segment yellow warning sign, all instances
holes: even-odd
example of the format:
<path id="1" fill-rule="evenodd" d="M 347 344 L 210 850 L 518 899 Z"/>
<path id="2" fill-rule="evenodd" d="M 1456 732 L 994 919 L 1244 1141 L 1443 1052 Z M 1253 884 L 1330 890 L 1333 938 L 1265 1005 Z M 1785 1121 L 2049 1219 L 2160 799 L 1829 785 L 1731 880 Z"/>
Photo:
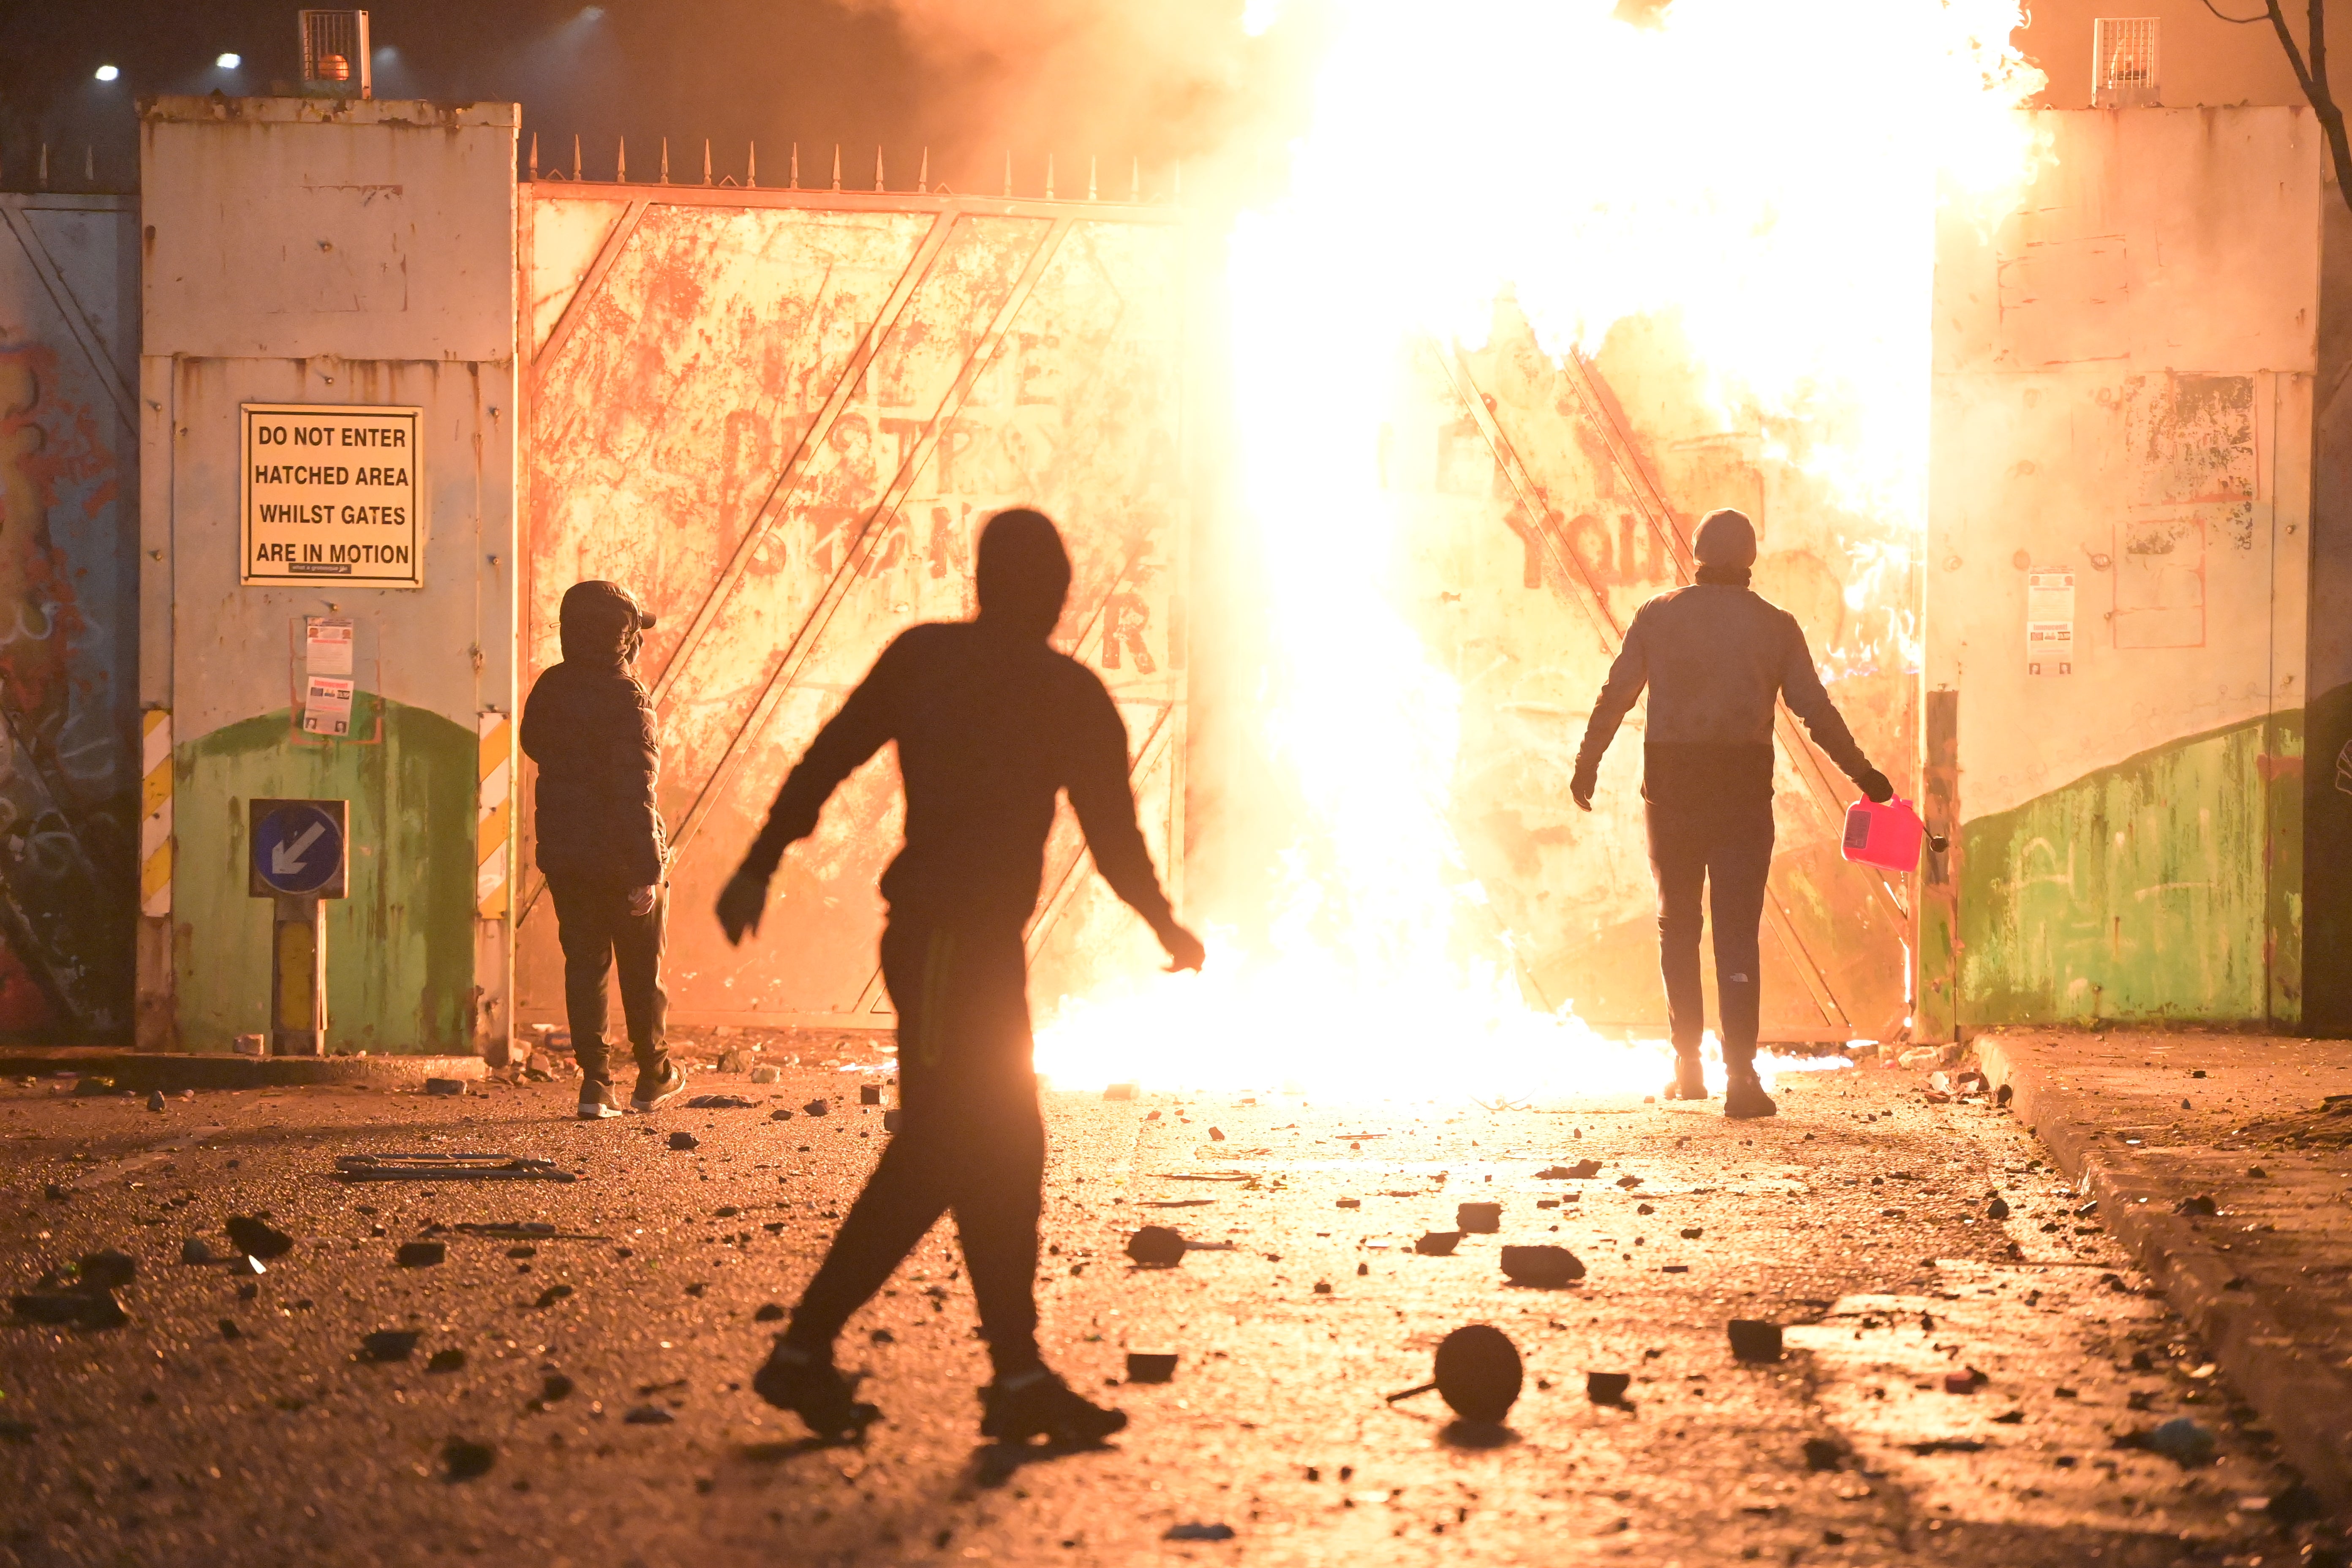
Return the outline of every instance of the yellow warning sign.
<path id="1" fill-rule="evenodd" d="M 321 578 L 381 588 L 422 586 L 421 409 L 415 407 L 248 404 L 242 406 L 242 582 L 248 585 L 313 584 Z"/>

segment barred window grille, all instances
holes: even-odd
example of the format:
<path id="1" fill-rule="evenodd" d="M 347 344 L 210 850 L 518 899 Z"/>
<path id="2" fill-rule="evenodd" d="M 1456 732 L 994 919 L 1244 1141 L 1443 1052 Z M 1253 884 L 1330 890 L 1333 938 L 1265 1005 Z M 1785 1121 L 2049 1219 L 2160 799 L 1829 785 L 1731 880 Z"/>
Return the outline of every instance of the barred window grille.
<path id="1" fill-rule="evenodd" d="M 2093 103 L 2100 108 L 2150 107 L 2158 103 L 2159 20 L 2153 17 L 2107 17 L 2095 19 Z"/>
<path id="2" fill-rule="evenodd" d="M 306 89 L 345 92 L 362 99 L 371 97 L 369 13 L 363 10 L 304 10 L 299 12 L 302 76 Z"/>

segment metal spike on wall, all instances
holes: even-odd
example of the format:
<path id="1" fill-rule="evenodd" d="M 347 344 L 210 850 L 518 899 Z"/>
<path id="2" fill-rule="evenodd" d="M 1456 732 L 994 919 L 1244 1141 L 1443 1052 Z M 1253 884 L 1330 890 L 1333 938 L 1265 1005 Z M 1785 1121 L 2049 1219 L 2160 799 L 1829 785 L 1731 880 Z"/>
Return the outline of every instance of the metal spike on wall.
<path id="1" fill-rule="evenodd" d="M 878 193 L 886 190 L 884 165 L 883 148 L 877 144 L 877 153 L 875 191 Z"/>
<path id="2" fill-rule="evenodd" d="M 706 138 L 704 148 L 704 164 L 702 184 L 707 186 L 713 185 L 711 150 L 709 139 Z"/>
<path id="3" fill-rule="evenodd" d="M 748 143 L 746 189 L 757 188 L 756 167 L 756 142 Z"/>
<path id="4" fill-rule="evenodd" d="M 572 173 L 572 178 L 575 183 L 581 179 L 583 171 L 580 136 L 575 132 Z"/>
<path id="5" fill-rule="evenodd" d="M 1051 200 L 1055 198 L 1055 159 L 1053 153 L 1049 153 L 1045 172 L 1045 199 Z"/>
<path id="6" fill-rule="evenodd" d="M 660 140 L 659 148 L 659 184 L 669 184 L 669 162 L 667 137 L 663 136 Z"/>
<path id="7" fill-rule="evenodd" d="M 37 184 L 39 189 L 46 190 L 48 183 L 48 144 L 44 141 L 39 147 Z"/>
<path id="8" fill-rule="evenodd" d="M 1089 171 L 1087 191 L 1087 200 L 1092 201 L 1098 200 L 1097 181 L 1097 168 L 1098 159 L 1095 154 L 1089 153 Z"/>
<path id="9" fill-rule="evenodd" d="M 529 171 L 530 179 L 537 180 L 539 153 L 537 135 L 535 130 L 531 136 L 529 151 Z"/>
<path id="10" fill-rule="evenodd" d="M 625 183 L 625 138 L 621 136 L 618 140 L 618 149 L 616 158 L 616 171 L 615 183 Z"/>
<path id="11" fill-rule="evenodd" d="M 918 188 L 919 194 L 928 194 L 928 146 L 922 150 L 919 170 Z"/>
<path id="12" fill-rule="evenodd" d="M 799 168 L 797 142 L 791 143 L 790 153 L 789 188 L 795 190 L 799 189 Z"/>
<path id="13" fill-rule="evenodd" d="M 834 149 L 832 174 L 832 189 L 837 192 L 842 189 L 841 179 L 841 153 L 840 145 L 836 143 Z"/>

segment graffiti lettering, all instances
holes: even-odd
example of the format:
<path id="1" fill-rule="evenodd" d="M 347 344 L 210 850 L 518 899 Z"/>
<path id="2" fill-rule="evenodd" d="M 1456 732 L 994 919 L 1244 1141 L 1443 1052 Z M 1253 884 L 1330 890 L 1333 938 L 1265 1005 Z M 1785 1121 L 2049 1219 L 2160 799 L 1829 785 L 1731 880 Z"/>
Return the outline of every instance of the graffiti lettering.
<path id="1" fill-rule="evenodd" d="M 1150 605 L 1139 595 L 1123 589 L 1109 595 L 1104 602 L 1100 666 L 1109 671 L 1122 668 L 1122 648 L 1131 660 L 1137 672 L 1147 676 L 1156 672 L 1157 667 L 1143 635 L 1150 621 Z"/>

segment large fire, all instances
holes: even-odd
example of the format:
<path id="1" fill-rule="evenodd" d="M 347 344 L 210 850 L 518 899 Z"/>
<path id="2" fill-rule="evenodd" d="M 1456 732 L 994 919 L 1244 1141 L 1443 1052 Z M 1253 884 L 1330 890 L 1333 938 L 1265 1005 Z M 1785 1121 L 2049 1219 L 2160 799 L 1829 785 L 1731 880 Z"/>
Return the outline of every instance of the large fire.
<path id="1" fill-rule="evenodd" d="M 1284 859 L 1285 900 L 1261 934 L 1213 930 L 1208 970 L 1063 1003 L 1039 1041 L 1039 1068 L 1065 1086 L 1119 1081 L 1206 1089 L 1303 1086 L 1320 1095 L 1449 1092 L 1518 1100 L 1653 1090 L 1663 1076 L 1664 1045 L 1605 1041 L 1523 980 L 1508 931 L 1465 859 L 1449 817 L 1461 695 L 1398 608 L 1403 521 L 1382 481 L 1381 436 L 1400 407 L 1411 345 L 1428 338 L 1477 344 L 1501 293 L 1513 293 L 1548 353 L 1595 349 L 1615 323 L 1671 317 L 1725 410 L 1802 448 L 1782 454 L 1910 531 L 1923 516 L 1934 233 L 1937 203 L 1997 198 L 2031 171 L 2033 143 L 2017 106 L 2042 80 L 2011 48 L 2015 0 L 1470 0 L 1440 8 L 1404 0 L 1340 0 L 1318 14 L 1327 34 L 1307 132 L 1292 147 L 1286 194 L 1239 217 L 1227 250 L 1242 493 L 1266 581 L 1266 678 L 1258 721 L 1306 806 L 1307 822 Z M 1251 26 L 1276 25 L 1281 0 L 1255 0 Z"/>

